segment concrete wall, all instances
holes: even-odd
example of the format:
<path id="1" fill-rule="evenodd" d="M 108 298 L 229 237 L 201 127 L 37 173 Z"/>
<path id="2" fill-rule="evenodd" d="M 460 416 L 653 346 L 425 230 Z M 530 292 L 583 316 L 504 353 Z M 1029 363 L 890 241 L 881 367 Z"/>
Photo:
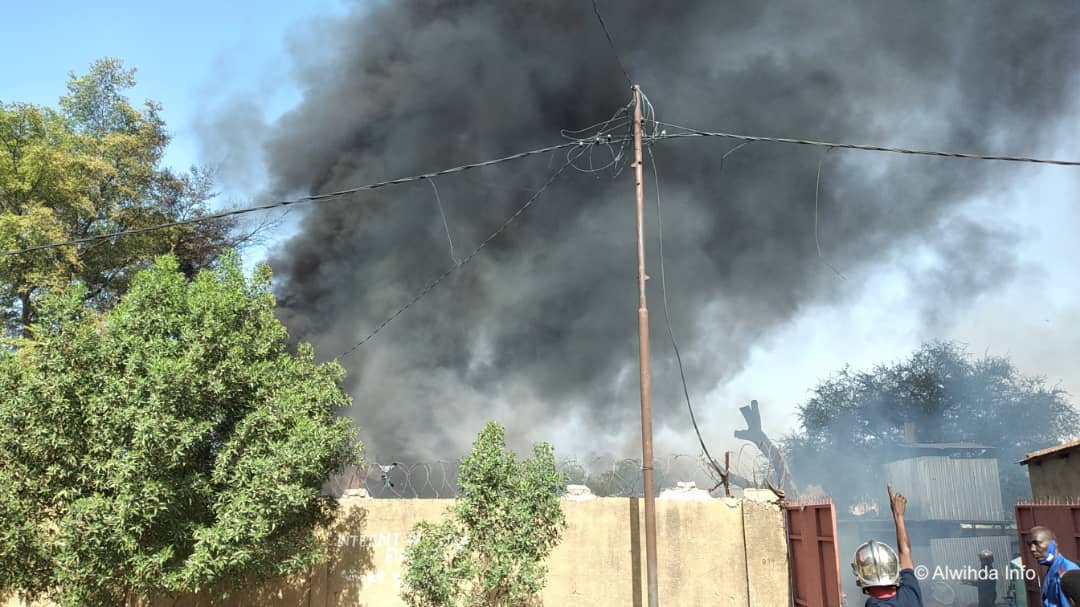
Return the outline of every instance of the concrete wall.
<path id="1" fill-rule="evenodd" d="M 661 602 L 667 607 L 706 605 L 740 607 L 786 607 L 791 606 L 786 541 L 782 509 L 767 501 L 725 498 L 697 501 L 657 500 L 658 580 Z M 335 547 L 333 559 L 307 576 L 234 597 L 228 604 L 309 607 L 366 606 L 390 607 L 404 604 L 399 597 L 402 557 L 411 526 L 420 520 L 439 520 L 452 500 L 394 500 L 348 499 L 343 502 L 342 515 L 332 532 Z M 596 498 L 584 501 L 564 501 L 568 526 L 561 542 L 550 557 L 547 584 L 541 597 L 546 606 L 638 606 L 646 604 L 643 499 Z M 210 603 L 199 596 L 157 603 L 179 607 L 201 607 Z"/>
<path id="2" fill-rule="evenodd" d="M 1080 497 L 1080 448 L 1063 456 L 1051 456 L 1032 462 L 1027 466 L 1029 474 L 1033 499 L 1073 498 Z"/>

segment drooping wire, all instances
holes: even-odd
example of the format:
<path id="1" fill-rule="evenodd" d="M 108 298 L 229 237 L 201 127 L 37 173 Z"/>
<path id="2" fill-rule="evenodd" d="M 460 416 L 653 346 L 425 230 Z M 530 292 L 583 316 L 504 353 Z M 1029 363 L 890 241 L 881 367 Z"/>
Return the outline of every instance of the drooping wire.
<path id="1" fill-rule="evenodd" d="M 593 6 L 595 14 L 605 35 L 614 56 L 627 81 L 628 87 L 633 88 L 633 82 L 626 68 L 621 59 L 614 42 L 601 13 L 597 0 L 593 0 Z"/>
<path id="2" fill-rule="evenodd" d="M 720 174 L 722 174 L 725 166 L 725 162 L 727 158 L 739 150 L 749 145 L 754 142 L 743 142 L 733 147 L 726 152 L 721 156 L 720 162 L 720 166 L 718 172 Z"/>
<path id="3" fill-rule="evenodd" d="M 202 215 L 185 219 L 140 228 L 124 230 L 63 241 L 31 246 L 19 249 L 0 252 L 0 257 L 10 256 L 83 244 L 126 236 L 141 234 L 255 212 L 295 205 L 332 200 L 361 192 L 399 185 L 499 164 L 546 153 L 583 146 L 580 142 L 574 141 L 556 145 L 535 149 L 481 162 L 466 164 L 434 172 L 371 183 L 334 192 L 306 196 L 294 199 L 274 202 Z"/>
<path id="4" fill-rule="evenodd" d="M 439 192 L 434 179 L 430 179 L 429 181 L 434 191 L 436 202 L 448 240 L 450 257 L 455 264 L 460 264 L 460 259 L 459 261 L 454 252 L 454 247 L 446 216 L 443 209 Z"/>
<path id="5" fill-rule="evenodd" d="M 568 149 L 566 162 L 550 176 L 548 180 L 514 213 L 509 217 L 468 255 L 461 259 L 422 289 L 412 298 L 375 327 L 370 333 L 348 350 L 339 355 L 336 359 L 341 359 L 351 354 L 375 337 L 380 331 L 424 297 L 460 267 L 468 263 L 522 214 L 535 203 L 563 172 L 572 167 L 581 169 L 575 165 L 581 156 L 591 151 L 593 145 L 614 128 L 610 126 L 631 106 L 626 106 L 618 111 L 606 121 L 578 130 L 563 130 L 561 134 L 572 142 L 564 145 Z M 595 134 L 579 137 L 574 135 L 599 127 Z M 612 165 L 622 159 L 621 152 L 613 158 Z"/>
<path id="6" fill-rule="evenodd" d="M 655 139 L 661 135 L 660 128 L 660 123 L 657 121 L 655 109 L 653 105 L 646 94 L 642 90 L 641 95 L 643 107 L 642 117 L 643 123 L 642 129 L 644 139 Z M 647 131 L 646 125 L 652 125 L 652 134 Z"/>
<path id="7" fill-rule="evenodd" d="M 846 281 L 846 276 L 837 269 L 833 264 L 826 260 L 822 253 L 819 237 L 819 206 L 820 186 L 822 167 L 827 155 L 833 148 L 827 148 L 819 160 L 817 171 L 817 175 L 815 188 L 814 211 L 814 235 L 816 248 L 819 259 L 837 275 L 842 279 Z"/>
<path id="8" fill-rule="evenodd" d="M 561 129 L 560 134 L 564 137 L 573 141 L 579 141 L 586 140 L 607 129 L 610 124 L 622 116 L 627 115 L 632 107 L 632 100 L 626 105 L 620 107 L 610 118 L 579 129 Z"/>
<path id="9" fill-rule="evenodd" d="M 353 346 L 339 355 L 334 359 L 339 360 L 350 355 L 376 336 L 383 329 L 403 313 L 422 299 L 453 273 L 470 262 L 492 241 L 496 238 L 536 202 L 549 187 L 571 166 L 573 161 L 568 161 L 550 175 L 546 182 L 494 231 L 477 246 L 472 252 L 450 267 L 418 292 L 409 300 L 376 326 L 371 332 Z"/>
<path id="10" fill-rule="evenodd" d="M 693 408 L 680 350 L 672 328 L 666 284 L 666 273 L 663 242 L 662 196 L 658 170 L 652 145 L 648 145 L 648 152 L 655 185 L 658 228 L 658 253 L 662 299 L 666 327 L 675 356 L 685 399 L 691 422 L 704 455 L 710 465 L 722 478 L 727 474 L 709 452 L 699 428 Z M 643 131 L 651 126 L 653 132 L 646 135 L 650 138 L 657 138 L 660 134 L 659 122 L 656 118 L 655 108 L 646 95 L 641 92 Z M 721 162 L 721 171 L 723 166 L 723 160 L 742 146 L 737 146 L 723 155 Z"/>
<path id="11" fill-rule="evenodd" d="M 710 454 L 700 431 L 692 405 L 683 363 L 681 359 L 681 354 L 672 327 L 670 316 L 666 284 L 666 276 L 664 258 L 663 237 L 662 201 L 657 167 L 653 151 L 650 145 L 648 152 L 652 168 L 654 185 L 657 200 L 658 236 L 658 250 L 661 290 L 665 321 L 668 334 L 676 359 L 684 395 L 692 424 L 702 450 L 708 461 L 721 477 L 727 474 Z"/>
<path id="12" fill-rule="evenodd" d="M 562 129 L 561 136 L 578 143 L 578 149 L 572 148 L 567 151 L 567 159 L 584 155 L 580 150 L 587 150 L 588 166 L 582 167 L 573 162 L 572 167 L 584 173 L 598 173 L 611 169 L 613 178 L 618 176 L 627 165 L 625 160 L 632 137 L 629 127 L 632 127 L 629 111 L 632 106 L 632 101 L 613 114 L 608 120 L 577 130 Z M 605 147 L 612 157 L 604 166 L 596 167 L 593 161 L 595 150 L 601 146 Z M 616 142 L 620 144 L 617 150 L 612 146 Z M 619 131 L 624 131 L 623 135 L 619 137 Z"/>

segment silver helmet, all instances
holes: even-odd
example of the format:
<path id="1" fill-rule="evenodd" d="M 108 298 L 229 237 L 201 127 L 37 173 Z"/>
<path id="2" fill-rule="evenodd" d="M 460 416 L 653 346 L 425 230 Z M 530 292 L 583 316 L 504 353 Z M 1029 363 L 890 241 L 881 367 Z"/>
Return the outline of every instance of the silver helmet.
<path id="1" fill-rule="evenodd" d="M 871 539 L 857 548 L 855 552 L 852 567 L 857 580 L 857 585 L 861 588 L 873 586 L 895 586 L 899 584 L 899 562 L 898 557 L 894 550 L 886 544 Z"/>

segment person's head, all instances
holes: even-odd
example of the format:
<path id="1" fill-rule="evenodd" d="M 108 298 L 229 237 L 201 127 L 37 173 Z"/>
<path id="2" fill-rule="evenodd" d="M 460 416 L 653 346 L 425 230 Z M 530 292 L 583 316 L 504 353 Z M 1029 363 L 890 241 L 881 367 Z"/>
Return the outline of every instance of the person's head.
<path id="1" fill-rule="evenodd" d="M 1072 570 L 1064 574 L 1061 578 L 1061 589 L 1069 601 L 1071 607 L 1080 607 L 1080 570 Z"/>
<path id="2" fill-rule="evenodd" d="M 980 564 L 984 567 L 992 566 L 994 562 L 993 552 L 988 549 L 982 549 L 978 554 Z"/>
<path id="3" fill-rule="evenodd" d="M 856 578 L 857 584 L 866 594 L 875 594 L 895 589 L 899 584 L 899 560 L 895 551 L 887 544 L 874 540 L 870 540 L 857 548 L 851 565 Z"/>
<path id="4" fill-rule="evenodd" d="M 1028 542 L 1027 547 L 1036 560 L 1041 561 L 1045 559 L 1051 542 L 1056 539 L 1054 534 L 1050 529 L 1040 526 L 1035 526 L 1030 529 L 1028 533 Z"/>

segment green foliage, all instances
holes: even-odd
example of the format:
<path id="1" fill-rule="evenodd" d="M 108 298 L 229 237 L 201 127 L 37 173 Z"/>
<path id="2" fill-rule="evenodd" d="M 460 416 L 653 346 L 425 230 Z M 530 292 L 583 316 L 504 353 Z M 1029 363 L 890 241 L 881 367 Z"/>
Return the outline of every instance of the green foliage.
<path id="1" fill-rule="evenodd" d="M 459 477 L 460 493 L 443 523 L 422 522 L 413 528 L 414 541 L 406 550 L 402 597 L 412 607 L 508 607 L 534 604 L 546 578 L 545 560 L 560 538 L 565 522 L 558 495 L 566 479 L 557 469 L 550 444 L 534 445 L 532 459 L 519 462 L 505 447 L 505 431 L 492 421 L 481 431 L 470 454 L 463 459 Z"/>
<path id="2" fill-rule="evenodd" d="M 334 413 L 350 401 L 338 385 L 345 372 L 337 363 L 316 364 L 311 346 L 302 345 L 294 356 L 286 348 L 286 331 L 276 319 L 266 266 L 247 281 L 236 253 L 226 253 L 217 269 L 203 271 L 189 282 L 172 256 L 133 276 L 130 290 L 109 314 L 84 306 L 85 289 L 77 286 L 43 298 L 28 336 L 0 355 L 0 592 L 16 590 L 35 596 L 48 595 L 63 606 L 121 604 L 128 594 L 144 596 L 223 588 L 229 584 L 298 572 L 318 558 L 321 548 L 311 531 L 333 519 L 336 502 L 320 495 L 320 487 L 332 473 L 359 459 L 359 447 L 350 421 Z"/>
<path id="3" fill-rule="evenodd" d="M 117 58 L 95 61 L 87 75 L 70 77 L 67 94 L 55 109 L 22 103 L 0 103 L 0 250 L 12 250 L 154 225 L 206 214 L 206 202 L 212 195 L 208 174 L 193 169 L 190 174 L 178 174 L 159 165 L 169 140 L 158 106 L 150 101 L 140 110 L 131 105 L 123 93 L 135 84 L 134 70 L 125 69 Z M 239 242 L 232 234 L 234 221 L 216 220 L 112 240 L 0 258 L 0 308 L 9 333 L 23 332 L 34 319 L 37 299 L 76 279 L 88 287 L 83 296 L 102 310 L 108 308 L 126 288 L 134 272 L 146 266 L 159 254 L 173 253 L 189 277 L 212 262 L 222 250 Z"/>
<path id="4" fill-rule="evenodd" d="M 819 484 L 830 490 L 841 505 L 864 494 L 875 495 L 880 489 L 880 466 L 904 439 L 904 422 L 914 422 L 920 442 L 971 442 L 996 447 L 1006 506 L 1030 494 L 1025 471 L 1015 463 L 1028 452 L 1072 438 L 1080 427 L 1080 414 L 1070 404 L 1064 391 L 1047 385 L 1042 378 L 1022 376 L 1007 358 L 994 356 L 974 358 L 958 344 L 946 343 L 926 344 L 907 360 L 874 368 L 871 372 L 858 372 L 845 368 L 813 389 L 813 397 L 799 408 L 800 431 L 787 438 L 785 446 L 794 474 L 801 484 Z M 834 474 L 838 470 L 844 470 L 842 479 Z"/>

